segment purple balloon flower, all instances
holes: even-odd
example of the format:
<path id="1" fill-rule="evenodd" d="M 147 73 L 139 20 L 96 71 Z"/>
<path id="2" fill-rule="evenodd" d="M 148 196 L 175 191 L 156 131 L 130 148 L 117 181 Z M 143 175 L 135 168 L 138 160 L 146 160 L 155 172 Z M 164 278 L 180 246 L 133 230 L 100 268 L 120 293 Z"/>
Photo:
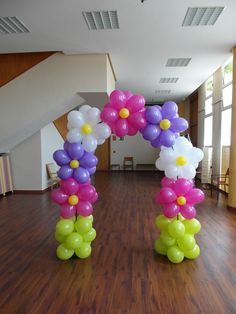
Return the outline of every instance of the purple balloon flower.
<path id="1" fill-rule="evenodd" d="M 58 150 L 54 152 L 53 157 L 56 162 L 60 167 L 58 171 L 58 175 L 60 179 L 65 180 L 70 179 L 68 178 L 73 178 L 80 183 L 85 183 L 89 181 L 91 175 L 95 173 L 98 160 L 96 156 L 92 153 L 86 152 L 81 144 L 82 143 L 71 143 L 67 141 L 64 144 L 64 150 Z"/>
<path id="2" fill-rule="evenodd" d="M 152 146 L 157 147 L 163 146 L 170 147 L 174 145 L 178 133 L 185 131 L 188 127 L 188 122 L 183 118 L 179 118 L 178 113 L 178 107 L 175 102 L 170 101 L 166 101 L 162 107 L 158 106 L 154 106 L 146 108 L 145 116 L 147 123 L 146 127 L 140 131 L 145 139 L 151 142 Z"/>

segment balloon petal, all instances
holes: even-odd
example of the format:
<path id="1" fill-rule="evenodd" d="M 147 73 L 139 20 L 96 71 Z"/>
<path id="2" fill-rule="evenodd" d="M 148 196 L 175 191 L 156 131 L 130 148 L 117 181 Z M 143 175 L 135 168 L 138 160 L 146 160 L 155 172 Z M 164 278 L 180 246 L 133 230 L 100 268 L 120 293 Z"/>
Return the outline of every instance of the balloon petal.
<path id="1" fill-rule="evenodd" d="M 92 135 L 86 135 L 88 136 L 84 136 L 82 143 L 82 144 L 84 148 L 87 152 L 94 152 L 96 150 L 97 146 L 97 142 L 96 138 Z"/>

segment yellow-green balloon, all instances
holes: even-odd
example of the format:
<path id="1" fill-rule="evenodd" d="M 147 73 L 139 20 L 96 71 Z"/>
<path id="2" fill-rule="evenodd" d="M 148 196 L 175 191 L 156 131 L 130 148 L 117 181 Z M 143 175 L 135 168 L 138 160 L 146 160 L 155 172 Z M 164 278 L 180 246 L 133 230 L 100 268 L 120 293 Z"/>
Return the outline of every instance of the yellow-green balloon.
<path id="1" fill-rule="evenodd" d="M 55 239 L 59 242 L 61 243 L 64 242 L 65 238 L 65 236 L 61 235 L 56 229 L 55 234 Z"/>
<path id="2" fill-rule="evenodd" d="M 185 233 L 185 228 L 184 224 L 180 221 L 179 220 L 175 220 L 171 222 L 168 226 L 168 231 L 171 237 L 172 236 L 174 238 L 182 237 Z"/>
<path id="3" fill-rule="evenodd" d="M 68 249 L 73 249 L 73 250 L 78 248 L 82 245 L 83 241 L 83 239 L 81 235 L 76 232 L 72 232 L 69 236 L 66 237 L 65 244 Z"/>
<path id="4" fill-rule="evenodd" d="M 183 222 L 185 226 L 186 233 L 194 234 L 198 233 L 201 229 L 201 225 L 199 221 L 198 220 L 194 218 L 195 219 L 187 220 L 186 220 Z"/>
<path id="5" fill-rule="evenodd" d="M 167 255 L 169 260 L 173 263 L 181 263 L 183 261 L 184 257 L 184 253 L 176 246 L 174 246 L 170 247 L 167 251 Z"/>
<path id="6" fill-rule="evenodd" d="M 160 236 L 160 238 L 163 244 L 167 246 L 168 247 L 172 246 L 176 243 L 176 239 L 170 236 L 168 232 L 162 232 Z"/>
<path id="7" fill-rule="evenodd" d="M 160 215 L 158 216 L 157 216 L 155 220 L 155 224 L 158 230 L 159 229 L 161 231 L 166 231 L 170 222 L 173 220 L 166 217 L 164 215 Z"/>
<path id="8" fill-rule="evenodd" d="M 167 253 L 167 249 L 169 248 L 165 245 L 163 243 L 160 238 L 158 240 L 157 238 L 154 242 L 154 250 L 161 255 L 166 255 Z"/>
<path id="9" fill-rule="evenodd" d="M 181 250 L 186 251 L 192 250 L 194 247 L 196 243 L 196 242 L 193 235 L 189 234 L 186 234 L 182 237 L 177 239 L 178 246 L 179 246 Z"/>
<path id="10" fill-rule="evenodd" d="M 189 259 L 193 259 L 197 258 L 200 254 L 200 247 L 196 244 L 192 250 L 186 251 L 184 253 L 185 257 L 187 257 Z"/>
<path id="11" fill-rule="evenodd" d="M 91 245 L 85 242 L 79 247 L 79 248 L 75 250 L 75 253 L 79 258 L 84 259 L 90 256 L 91 252 Z"/>
<path id="12" fill-rule="evenodd" d="M 82 234 L 86 233 L 90 231 L 92 227 L 92 223 L 91 220 L 87 219 L 81 219 L 77 220 L 75 224 L 75 228 L 78 233 Z"/>
<path id="13" fill-rule="evenodd" d="M 93 215 L 90 215 L 86 217 L 79 215 L 77 218 L 77 220 L 88 220 L 92 222 L 93 224 L 94 217 L 93 219 Z"/>
<path id="14" fill-rule="evenodd" d="M 89 232 L 83 234 L 83 238 L 84 242 L 92 242 L 96 237 L 96 231 L 93 227 Z"/>
<path id="15" fill-rule="evenodd" d="M 57 248 L 56 253 L 57 257 L 62 260 L 66 260 L 70 259 L 73 255 L 74 254 L 74 250 L 71 250 L 67 248 L 64 244 L 60 244 Z"/>
<path id="16" fill-rule="evenodd" d="M 56 225 L 56 231 L 63 236 L 66 236 L 73 232 L 74 228 L 74 224 L 72 220 L 70 219 L 61 219 Z"/>

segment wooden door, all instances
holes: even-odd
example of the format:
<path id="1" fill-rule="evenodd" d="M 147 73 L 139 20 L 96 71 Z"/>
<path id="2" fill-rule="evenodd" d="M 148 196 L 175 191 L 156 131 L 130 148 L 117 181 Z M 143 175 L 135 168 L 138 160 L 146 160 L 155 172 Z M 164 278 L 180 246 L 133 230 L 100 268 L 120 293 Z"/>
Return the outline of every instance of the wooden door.
<path id="1" fill-rule="evenodd" d="M 110 169 L 110 138 L 106 140 L 104 144 L 98 146 L 96 150 L 95 155 L 96 155 L 98 159 L 97 170 L 100 171 L 106 171 Z"/>

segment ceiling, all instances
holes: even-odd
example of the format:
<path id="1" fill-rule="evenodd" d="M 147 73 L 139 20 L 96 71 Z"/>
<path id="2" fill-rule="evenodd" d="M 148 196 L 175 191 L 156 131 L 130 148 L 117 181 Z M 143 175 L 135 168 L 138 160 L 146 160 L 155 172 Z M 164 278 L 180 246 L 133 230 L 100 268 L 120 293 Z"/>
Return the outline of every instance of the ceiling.
<path id="1" fill-rule="evenodd" d="M 0 53 L 47 51 L 62 51 L 67 54 L 83 53 L 109 53 L 112 61 L 117 80 L 116 88 L 143 94 L 148 102 L 161 101 L 168 99 L 179 101 L 184 99 L 196 89 L 220 66 L 231 56 L 230 50 L 236 43 L 236 0 L 230 0 L 193 0 L 145 0 L 142 4 L 140 0 L 102 0 L 98 1 L 90 0 L 0 0 L 0 17 L 17 16 L 26 26 L 30 31 L 29 33 L 15 34 L 0 34 Z M 214 26 L 191 26 L 181 27 L 188 7 L 213 7 L 225 7 Z M 118 12 L 119 29 L 107 30 L 89 30 L 82 14 L 83 11 L 102 11 L 105 10 L 114 10 Z M 192 58 L 187 67 L 166 67 L 168 58 Z M 174 78 L 168 82 L 160 83 L 160 78 Z"/>

